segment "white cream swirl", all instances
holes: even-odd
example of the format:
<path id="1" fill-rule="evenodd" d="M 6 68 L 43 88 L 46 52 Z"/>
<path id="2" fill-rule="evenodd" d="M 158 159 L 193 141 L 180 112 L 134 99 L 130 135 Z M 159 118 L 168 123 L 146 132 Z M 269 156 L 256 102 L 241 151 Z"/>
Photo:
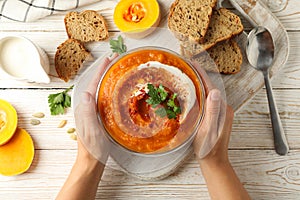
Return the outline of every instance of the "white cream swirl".
<path id="1" fill-rule="evenodd" d="M 196 100 L 196 92 L 195 87 L 192 80 L 184 73 L 179 69 L 176 67 L 160 63 L 161 62 L 155 61 L 149 61 L 149 62 L 139 65 L 137 69 L 139 70 L 153 68 L 160 68 L 165 70 L 173 75 L 174 77 L 172 80 L 172 85 L 174 89 L 175 87 L 175 92 L 178 93 L 178 97 L 184 104 L 182 107 L 182 115 L 180 119 L 181 123 L 185 119 L 187 115 L 194 105 Z"/>

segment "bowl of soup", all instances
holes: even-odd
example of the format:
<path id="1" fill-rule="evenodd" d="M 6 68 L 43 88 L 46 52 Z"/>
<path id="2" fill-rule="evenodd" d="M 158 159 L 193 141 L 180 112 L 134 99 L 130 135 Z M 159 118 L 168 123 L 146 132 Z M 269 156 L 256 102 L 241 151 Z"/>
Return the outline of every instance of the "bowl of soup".
<path id="1" fill-rule="evenodd" d="M 144 179 L 162 177 L 172 172 L 181 163 L 191 150 L 191 144 L 200 124 L 204 114 L 204 110 L 205 92 L 201 78 L 192 64 L 187 60 L 175 52 L 165 48 L 146 46 L 147 47 L 136 48 L 121 55 L 112 61 L 103 75 L 98 85 L 97 100 L 97 107 L 99 119 L 103 129 L 112 144 L 110 155 L 125 171 L 140 178 Z"/>

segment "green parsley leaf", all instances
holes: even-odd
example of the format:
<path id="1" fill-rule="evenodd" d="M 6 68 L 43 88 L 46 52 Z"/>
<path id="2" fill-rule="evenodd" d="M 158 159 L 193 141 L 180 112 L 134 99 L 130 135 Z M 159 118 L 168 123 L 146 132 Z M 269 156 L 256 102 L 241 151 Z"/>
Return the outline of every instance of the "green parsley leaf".
<path id="1" fill-rule="evenodd" d="M 149 104 L 152 105 L 153 109 L 154 108 L 162 102 L 160 96 L 159 97 L 158 90 L 151 84 L 147 84 L 147 87 L 149 91 L 148 94 L 150 97 L 145 101 Z"/>
<path id="2" fill-rule="evenodd" d="M 168 95 L 168 93 L 164 88 L 162 85 L 163 84 L 160 84 L 158 89 L 157 90 L 159 94 L 160 98 L 162 102 L 165 101 Z"/>
<path id="3" fill-rule="evenodd" d="M 177 106 L 176 105 L 173 109 L 173 110 L 175 113 L 176 114 L 180 114 L 181 112 L 181 108 Z"/>
<path id="4" fill-rule="evenodd" d="M 110 45 L 111 50 L 112 48 L 112 52 L 120 54 L 125 53 L 127 51 L 127 47 L 126 46 L 124 43 L 123 38 L 119 35 L 117 39 L 116 40 L 110 39 L 109 43 Z"/>
<path id="5" fill-rule="evenodd" d="M 59 104 L 63 102 L 64 101 L 64 97 L 63 93 L 59 93 L 55 94 L 52 94 L 51 98 L 53 103 L 55 104 Z"/>
<path id="6" fill-rule="evenodd" d="M 167 116 L 167 112 L 165 108 L 161 107 L 162 108 L 158 108 L 155 112 L 156 114 L 162 118 L 166 116 Z"/>
<path id="7" fill-rule="evenodd" d="M 64 94 L 65 99 L 64 97 L 65 101 L 64 102 L 64 107 L 67 108 L 67 107 L 71 107 L 71 98 L 68 94 Z"/>
<path id="8" fill-rule="evenodd" d="M 178 96 L 175 92 L 170 98 L 168 92 L 165 90 L 162 84 L 160 84 L 158 88 L 157 88 L 151 84 L 148 84 L 147 86 L 149 91 L 148 92 L 149 98 L 145 101 L 150 105 L 152 105 L 152 108 L 155 108 L 160 104 L 164 106 L 155 110 L 155 112 L 158 116 L 163 117 L 168 116 L 169 119 L 173 119 L 176 118 L 177 115 L 181 113 L 181 109 L 180 107 L 176 105 L 175 100 Z"/>
<path id="9" fill-rule="evenodd" d="M 168 99 L 167 105 L 170 110 L 172 110 L 172 113 L 173 111 L 176 115 L 181 113 L 181 108 L 179 107 L 175 104 L 175 100 L 178 95 L 177 95 L 175 92 L 169 100 Z"/>
<path id="10" fill-rule="evenodd" d="M 166 110 L 167 115 L 169 119 L 173 119 L 176 118 L 177 114 L 176 116 L 176 112 L 175 114 L 172 110 L 167 109 L 169 110 Z"/>
<path id="11" fill-rule="evenodd" d="M 175 93 L 169 100 L 168 98 L 167 105 L 172 108 L 176 106 L 175 101 L 174 101 L 176 97 Z"/>
<path id="12" fill-rule="evenodd" d="M 50 108 L 51 115 L 55 115 L 64 114 L 64 109 L 62 105 L 60 104 L 53 104 Z"/>
<path id="13" fill-rule="evenodd" d="M 48 97 L 48 101 L 51 114 L 51 115 L 55 115 L 64 114 L 65 112 L 65 108 L 71 107 L 71 98 L 68 94 L 69 90 L 71 90 L 73 87 L 73 85 L 72 85 L 64 91 L 60 93 L 52 94 L 51 93 Z"/>

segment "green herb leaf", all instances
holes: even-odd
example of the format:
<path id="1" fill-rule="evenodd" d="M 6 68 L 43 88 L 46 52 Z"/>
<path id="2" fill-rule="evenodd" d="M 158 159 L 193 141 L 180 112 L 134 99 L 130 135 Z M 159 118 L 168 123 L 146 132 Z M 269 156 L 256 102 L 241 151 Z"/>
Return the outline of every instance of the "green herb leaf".
<path id="1" fill-rule="evenodd" d="M 64 97 L 63 93 L 56 93 L 58 94 L 53 94 L 48 97 L 51 99 L 51 100 L 53 104 L 59 104 L 63 102 L 64 101 Z"/>
<path id="2" fill-rule="evenodd" d="M 168 95 L 168 93 L 164 88 L 162 85 L 163 84 L 160 84 L 158 89 L 157 90 L 159 94 L 160 98 L 162 102 L 165 101 Z"/>
<path id="3" fill-rule="evenodd" d="M 152 105 L 153 109 L 154 108 L 162 102 L 160 97 L 158 93 L 158 91 L 152 84 L 148 84 L 147 87 L 149 91 L 148 94 L 150 97 L 145 101 L 149 104 Z"/>
<path id="4" fill-rule="evenodd" d="M 68 91 L 72 89 L 73 87 L 73 85 L 72 85 L 64 91 L 60 93 L 52 94 L 51 93 L 48 97 L 48 101 L 51 114 L 51 115 L 55 115 L 64 114 L 65 112 L 65 108 L 71 107 L 71 98 L 68 94 Z"/>
<path id="5" fill-rule="evenodd" d="M 112 50 L 112 52 L 120 54 L 125 53 L 127 51 L 127 47 L 126 46 L 124 43 L 123 38 L 119 35 L 117 39 L 117 40 L 110 39 L 109 44 L 110 42 L 110 47 Z"/>
<path id="6" fill-rule="evenodd" d="M 175 101 L 174 101 L 177 95 L 178 94 L 174 93 L 171 98 L 167 101 L 167 105 L 172 108 L 176 106 Z"/>
<path id="7" fill-rule="evenodd" d="M 176 113 L 171 110 L 167 109 L 169 110 L 166 110 L 167 115 L 169 119 L 173 119 L 176 118 L 177 114 L 176 116 Z"/>
<path id="8" fill-rule="evenodd" d="M 64 102 L 64 107 L 66 108 L 71 107 L 71 98 L 68 94 L 64 94 L 65 99 L 64 97 L 65 101 Z"/>
<path id="9" fill-rule="evenodd" d="M 175 92 L 169 100 L 168 99 L 167 105 L 169 110 L 173 110 L 171 111 L 174 112 L 176 115 L 181 113 L 181 108 L 179 107 L 175 104 L 175 100 L 178 95 L 177 95 Z"/>
<path id="10" fill-rule="evenodd" d="M 173 109 L 173 110 L 176 114 L 180 114 L 181 112 L 181 108 L 177 106 L 176 105 Z"/>
<path id="11" fill-rule="evenodd" d="M 155 112 L 156 114 L 162 118 L 166 116 L 167 114 L 167 112 L 165 108 L 161 107 L 162 108 L 158 108 Z"/>
<path id="12" fill-rule="evenodd" d="M 64 114 L 64 107 L 60 104 L 53 104 L 50 108 L 51 115 L 55 115 Z"/>
<path id="13" fill-rule="evenodd" d="M 163 117 L 168 116 L 169 119 L 173 119 L 176 118 L 177 115 L 181 113 L 181 109 L 180 107 L 176 105 L 175 100 L 176 99 L 178 95 L 175 93 L 170 97 L 168 99 L 169 94 L 168 93 L 164 88 L 163 85 L 160 84 L 158 88 L 157 88 L 151 84 L 148 84 L 147 86 L 149 91 L 148 92 L 149 97 L 146 101 L 150 106 L 151 104 L 153 108 L 155 108 L 160 104 L 164 106 L 165 107 L 158 108 L 155 112 L 158 116 Z"/>

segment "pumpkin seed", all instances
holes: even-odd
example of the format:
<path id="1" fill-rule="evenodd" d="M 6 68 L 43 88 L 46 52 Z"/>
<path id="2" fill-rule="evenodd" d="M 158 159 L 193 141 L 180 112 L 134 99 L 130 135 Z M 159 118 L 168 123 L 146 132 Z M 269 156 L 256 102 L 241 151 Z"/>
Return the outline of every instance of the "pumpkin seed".
<path id="1" fill-rule="evenodd" d="M 76 135 L 72 133 L 71 135 L 70 133 L 70 138 L 73 140 L 77 140 L 77 135 Z"/>
<path id="2" fill-rule="evenodd" d="M 69 128 L 67 131 L 67 133 L 71 134 L 75 132 L 76 129 L 74 128 Z"/>
<path id="3" fill-rule="evenodd" d="M 59 123 L 58 128 L 61 128 L 65 126 L 67 122 L 67 120 L 63 120 Z"/>
<path id="4" fill-rule="evenodd" d="M 30 122 L 32 125 L 39 125 L 41 123 L 40 120 L 35 119 L 31 119 Z"/>
<path id="5" fill-rule="evenodd" d="M 38 118 L 42 118 L 46 115 L 45 114 L 41 112 L 36 112 L 38 113 L 35 113 L 31 116 Z"/>

